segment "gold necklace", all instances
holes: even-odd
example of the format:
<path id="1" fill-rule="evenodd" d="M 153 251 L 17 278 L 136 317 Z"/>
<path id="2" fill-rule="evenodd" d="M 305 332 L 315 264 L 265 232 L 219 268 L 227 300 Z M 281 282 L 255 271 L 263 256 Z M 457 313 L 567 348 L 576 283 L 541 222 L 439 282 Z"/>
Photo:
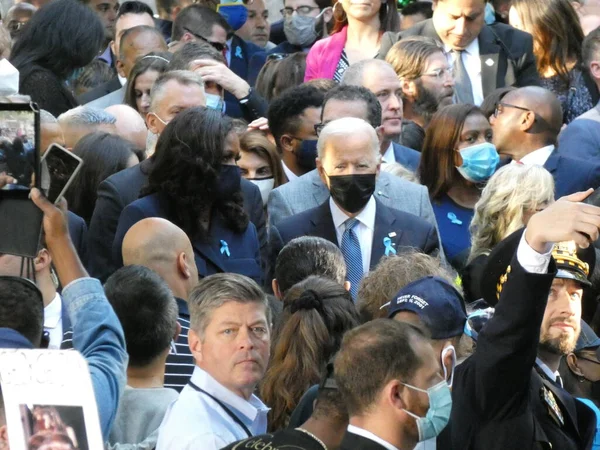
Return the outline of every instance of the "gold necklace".
<path id="1" fill-rule="evenodd" d="M 322 446 L 324 450 L 328 450 L 326 445 L 317 437 L 313 434 L 306 430 L 302 428 L 299 427 L 295 429 L 308 435 L 314 439 Z"/>

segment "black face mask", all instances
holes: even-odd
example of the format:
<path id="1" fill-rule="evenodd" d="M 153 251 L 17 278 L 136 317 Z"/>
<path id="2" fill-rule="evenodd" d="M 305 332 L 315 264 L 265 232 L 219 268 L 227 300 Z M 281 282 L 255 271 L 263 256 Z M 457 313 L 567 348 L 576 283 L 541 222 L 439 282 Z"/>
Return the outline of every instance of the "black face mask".
<path id="1" fill-rule="evenodd" d="M 223 164 L 221 168 L 216 186 L 218 199 L 223 200 L 228 200 L 237 192 L 241 189 L 241 169 L 236 165 L 227 165 Z"/>
<path id="2" fill-rule="evenodd" d="M 295 150 L 296 160 L 299 167 L 307 173 L 315 169 L 316 168 L 317 146 L 317 140 L 303 140 L 299 149 Z"/>
<path id="3" fill-rule="evenodd" d="M 332 176 L 327 175 L 330 181 L 330 195 L 339 207 L 347 212 L 352 214 L 356 213 L 366 206 L 375 189 L 376 179 L 376 173 L 372 174 L 360 174 Z"/>

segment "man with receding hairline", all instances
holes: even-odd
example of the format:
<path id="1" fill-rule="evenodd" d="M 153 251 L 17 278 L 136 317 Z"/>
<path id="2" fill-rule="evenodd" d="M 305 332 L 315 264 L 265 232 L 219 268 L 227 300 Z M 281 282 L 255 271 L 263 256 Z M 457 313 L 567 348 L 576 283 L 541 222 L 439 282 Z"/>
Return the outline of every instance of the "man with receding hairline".
<path id="1" fill-rule="evenodd" d="M 122 249 L 123 262 L 125 266 L 134 265 L 144 266 L 156 272 L 167 284 L 171 290 L 177 302 L 179 312 L 178 319 L 181 329 L 175 345 L 176 352 L 171 351 L 167 358 L 165 372 L 165 387 L 173 388 L 180 391 L 190 379 L 194 366 L 194 361 L 188 345 L 188 333 L 190 325 L 190 316 L 187 301 L 192 290 L 198 282 L 198 273 L 194 258 L 194 252 L 191 242 L 183 230 L 165 219 L 159 218 L 148 218 L 138 222 L 128 230 L 123 240 Z"/>
<path id="2" fill-rule="evenodd" d="M 555 182 L 555 199 L 590 188 L 597 189 L 600 185 L 600 165 L 569 157 L 569 148 L 561 148 L 559 152 L 556 147 L 558 138 L 562 125 L 562 110 L 560 102 L 553 93 L 541 87 L 530 86 L 508 92 L 497 105 L 494 113 L 490 120 L 494 134 L 493 141 L 499 153 L 524 164 L 535 164 L 543 166 L 552 174 Z"/>
<path id="3" fill-rule="evenodd" d="M 115 128 L 116 126 L 116 134 L 125 139 L 131 142 L 140 150 L 146 150 L 146 143 L 148 130 L 143 119 L 138 112 L 129 106 L 124 104 L 120 104 L 118 105 L 113 105 L 105 108 L 105 111 L 113 115 L 116 119 Z"/>
<path id="4" fill-rule="evenodd" d="M 379 140 L 373 126 L 361 119 L 348 117 L 331 121 L 321 130 L 317 146 L 318 154 L 316 162 L 320 178 L 329 190 L 330 198 L 317 207 L 285 219 L 272 226 L 270 236 L 273 255 L 287 243 L 298 236 L 317 236 L 328 240 L 339 246 L 345 259 L 347 270 L 347 279 L 350 283 L 350 291 L 355 300 L 361 278 L 384 257 L 401 252 L 408 247 L 413 247 L 429 254 L 439 254 L 439 244 L 435 228 L 417 216 L 387 207 L 377 200 L 374 194 L 376 181 L 380 168 Z"/>

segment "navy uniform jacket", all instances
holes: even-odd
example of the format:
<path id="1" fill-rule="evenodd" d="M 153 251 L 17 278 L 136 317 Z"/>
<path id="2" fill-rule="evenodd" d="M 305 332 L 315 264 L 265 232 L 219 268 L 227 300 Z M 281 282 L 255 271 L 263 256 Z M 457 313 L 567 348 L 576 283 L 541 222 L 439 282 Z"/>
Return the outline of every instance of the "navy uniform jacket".
<path id="1" fill-rule="evenodd" d="M 89 267 L 90 275 L 104 281 L 116 270 L 120 267 L 112 258 L 112 247 L 120 214 L 127 205 L 138 199 L 140 191 L 147 181 L 152 162 L 150 159 L 117 173 L 104 180 L 99 186 L 97 199 L 89 229 Z M 251 222 L 255 225 L 262 248 L 266 256 L 267 240 L 263 204 L 259 189 L 253 184 L 242 178 L 241 183 L 241 188 L 244 199 L 244 208 L 249 216 Z"/>
<path id="2" fill-rule="evenodd" d="M 475 353 L 456 368 L 452 394 L 453 402 L 450 422 L 438 440 L 438 448 L 473 450 L 508 450 L 553 449 L 567 450 L 590 449 L 596 429 L 596 418 L 592 411 L 565 391 L 541 376 L 534 368 L 539 342 L 540 329 L 551 285 L 556 273 L 556 265 L 551 261 L 547 274 L 534 274 L 526 272 L 519 263 L 515 254 L 494 315 L 479 334 Z M 552 417 L 548 406 L 542 398 L 543 387 L 552 391 L 564 419 L 564 425 L 560 426 Z M 440 439 L 451 437 L 451 445 L 446 443 L 440 446 Z"/>
<path id="3" fill-rule="evenodd" d="M 402 248 L 415 248 L 425 253 L 437 255 L 439 251 L 439 243 L 435 227 L 417 216 L 387 207 L 376 199 L 375 229 L 374 229 L 370 264 L 370 268 L 374 267 L 385 254 L 384 238 L 389 237 L 394 245 L 393 248 L 400 252 Z M 271 257 L 270 262 L 273 268 L 277 256 L 284 245 L 296 237 L 305 236 L 317 236 L 328 240 L 338 245 L 336 232 L 331 213 L 329 199 L 317 207 L 287 218 L 271 227 L 270 232 Z M 395 232 L 395 236 L 388 235 Z"/>
<path id="4" fill-rule="evenodd" d="M 569 150 L 561 147 L 561 151 L 554 150 L 544 165 L 544 168 L 548 170 L 553 176 L 555 183 L 555 199 L 577 192 L 586 190 L 590 187 L 594 189 L 600 187 L 600 164 L 589 160 L 585 161 L 567 156 Z"/>
<path id="5" fill-rule="evenodd" d="M 203 242 L 191 239 L 194 250 L 196 263 L 200 277 L 205 277 L 214 273 L 230 272 L 241 274 L 253 279 L 261 286 L 263 281 L 261 263 L 259 242 L 255 227 L 250 221 L 246 230 L 241 233 L 235 232 L 226 226 L 219 214 L 212 214 L 210 228 L 210 242 Z M 152 194 L 137 200 L 126 207 L 120 216 L 113 246 L 113 258 L 122 265 L 121 250 L 123 240 L 126 233 L 133 225 L 144 218 L 157 217 L 169 219 L 169 201 L 160 194 Z M 226 241 L 230 254 L 222 253 L 222 241 Z"/>

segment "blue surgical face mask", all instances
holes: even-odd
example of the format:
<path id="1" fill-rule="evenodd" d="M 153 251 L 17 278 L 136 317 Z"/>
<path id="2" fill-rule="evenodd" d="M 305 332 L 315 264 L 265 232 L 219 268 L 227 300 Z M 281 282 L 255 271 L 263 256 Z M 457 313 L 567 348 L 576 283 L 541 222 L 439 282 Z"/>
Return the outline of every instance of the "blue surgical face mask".
<path id="1" fill-rule="evenodd" d="M 426 390 L 425 390 L 403 383 L 408 388 L 421 392 L 427 393 L 429 400 L 429 409 L 425 417 L 420 417 L 403 408 L 403 410 L 412 417 L 416 419 L 420 442 L 434 438 L 438 436 L 448 423 L 452 407 L 452 401 L 450 389 L 446 381 L 444 380 Z"/>
<path id="2" fill-rule="evenodd" d="M 248 17 L 248 12 L 247 7 L 243 4 L 241 0 L 235 1 L 222 3 L 217 6 L 217 11 L 226 19 L 228 23 L 234 31 L 239 30 L 245 23 Z"/>
<path id="3" fill-rule="evenodd" d="M 480 183 L 489 179 L 495 172 L 499 162 L 499 156 L 495 146 L 491 143 L 485 141 L 484 143 L 464 148 L 460 150 L 460 152 L 463 162 L 462 166 L 456 167 L 459 172 L 465 179 L 474 183 Z"/>
<path id="4" fill-rule="evenodd" d="M 218 95 L 214 94 L 205 93 L 206 101 L 206 107 L 220 112 L 223 112 L 224 106 L 224 102 L 222 97 Z"/>
<path id="5" fill-rule="evenodd" d="M 494 9 L 493 5 L 489 2 L 487 2 L 486 5 L 485 10 L 485 14 L 484 18 L 486 25 L 490 25 L 496 22 L 495 10 Z"/>

